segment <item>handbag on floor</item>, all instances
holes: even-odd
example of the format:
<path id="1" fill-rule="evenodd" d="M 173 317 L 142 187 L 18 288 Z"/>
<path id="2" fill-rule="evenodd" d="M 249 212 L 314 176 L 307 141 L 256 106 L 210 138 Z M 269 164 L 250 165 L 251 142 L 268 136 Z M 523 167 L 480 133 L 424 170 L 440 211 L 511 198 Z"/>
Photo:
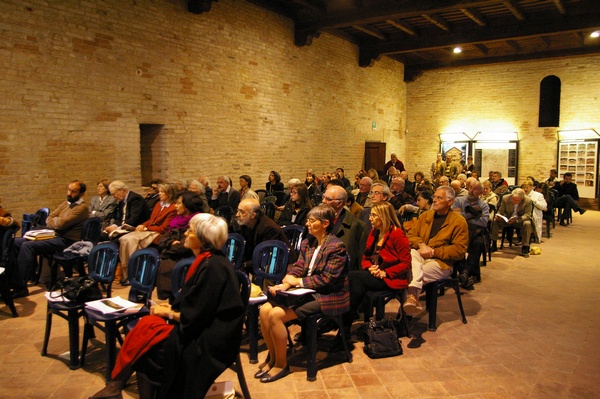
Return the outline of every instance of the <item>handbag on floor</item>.
<path id="1" fill-rule="evenodd" d="M 401 342 L 398 338 L 397 330 L 395 321 L 390 318 L 384 318 L 384 320 L 376 321 L 372 319 L 369 321 L 365 339 L 364 351 L 369 357 L 373 359 L 397 356 L 402 354 Z"/>

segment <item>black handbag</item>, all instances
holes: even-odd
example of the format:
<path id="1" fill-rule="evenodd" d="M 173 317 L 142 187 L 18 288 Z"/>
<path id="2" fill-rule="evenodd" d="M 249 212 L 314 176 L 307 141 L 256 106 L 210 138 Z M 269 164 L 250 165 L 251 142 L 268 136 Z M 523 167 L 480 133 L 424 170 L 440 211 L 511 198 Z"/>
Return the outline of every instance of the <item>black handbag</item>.
<path id="1" fill-rule="evenodd" d="M 364 351 L 369 357 L 373 359 L 397 356 L 403 354 L 400 340 L 398 338 L 397 331 L 394 320 L 390 318 L 386 318 L 379 321 L 370 320 L 365 337 Z"/>
<path id="2" fill-rule="evenodd" d="M 85 277 L 69 278 L 65 277 L 54 285 L 51 290 L 52 291 L 51 295 L 54 299 L 60 296 L 70 301 L 80 302 L 81 303 L 95 300 L 102 299 L 102 293 L 96 281 L 89 277 Z"/>

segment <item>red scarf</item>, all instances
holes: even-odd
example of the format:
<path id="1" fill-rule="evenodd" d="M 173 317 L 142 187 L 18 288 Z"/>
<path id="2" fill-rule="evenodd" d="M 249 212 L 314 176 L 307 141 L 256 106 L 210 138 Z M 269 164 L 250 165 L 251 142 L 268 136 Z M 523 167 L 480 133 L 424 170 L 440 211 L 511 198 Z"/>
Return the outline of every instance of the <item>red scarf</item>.
<path id="1" fill-rule="evenodd" d="M 186 284 L 188 280 L 194 275 L 202 261 L 203 261 L 208 258 L 212 255 L 210 252 L 206 251 L 199 254 L 194 261 L 188 270 L 185 279 Z"/>

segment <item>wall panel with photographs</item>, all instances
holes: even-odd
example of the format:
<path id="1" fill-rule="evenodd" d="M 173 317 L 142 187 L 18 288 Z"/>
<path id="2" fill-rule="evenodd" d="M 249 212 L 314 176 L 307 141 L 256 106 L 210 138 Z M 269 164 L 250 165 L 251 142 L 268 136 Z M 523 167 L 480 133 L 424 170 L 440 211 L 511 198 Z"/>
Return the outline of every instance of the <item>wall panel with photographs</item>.
<path id="1" fill-rule="evenodd" d="M 598 140 L 591 141 L 579 141 L 573 142 L 563 141 L 559 142 L 558 151 L 558 167 L 559 177 L 562 178 L 563 174 L 567 172 L 571 172 L 573 176 L 573 180 L 577 185 L 579 196 L 583 198 L 596 198 L 597 189 L 598 147 Z"/>

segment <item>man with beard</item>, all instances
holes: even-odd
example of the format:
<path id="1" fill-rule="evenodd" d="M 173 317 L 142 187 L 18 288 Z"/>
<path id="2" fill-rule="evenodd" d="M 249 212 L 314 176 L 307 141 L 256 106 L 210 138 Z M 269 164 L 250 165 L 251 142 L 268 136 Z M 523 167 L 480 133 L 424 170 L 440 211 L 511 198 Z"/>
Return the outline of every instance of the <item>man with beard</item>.
<path id="1" fill-rule="evenodd" d="M 18 271 L 13 272 L 13 298 L 28 296 L 27 282 L 35 271 L 37 264 L 37 256 L 51 254 L 64 249 L 76 241 L 80 240 L 83 222 L 89 218 L 89 208 L 83 199 L 87 186 L 81 181 L 77 180 L 68 185 L 67 198 L 57 209 L 50 213 L 46 221 L 46 228 L 55 230 L 56 237 L 44 240 L 35 240 L 31 241 L 25 238 L 15 238 L 15 250 L 17 259 Z"/>
<path id="2" fill-rule="evenodd" d="M 272 240 L 276 240 L 284 242 L 290 248 L 290 244 L 285 234 L 281 229 L 280 226 L 262 212 L 259 201 L 252 199 L 244 199 L 239 203 L 235 217 L 234 230 L 243 236 L 245 240 L 244 261 L 244 269 L 248 272 L 252 272 L 252 257 L 255 247 L 263 241 Z M 295 261 L 296 255 L 293 249 L 290 249 L 290 262 Z"/>

